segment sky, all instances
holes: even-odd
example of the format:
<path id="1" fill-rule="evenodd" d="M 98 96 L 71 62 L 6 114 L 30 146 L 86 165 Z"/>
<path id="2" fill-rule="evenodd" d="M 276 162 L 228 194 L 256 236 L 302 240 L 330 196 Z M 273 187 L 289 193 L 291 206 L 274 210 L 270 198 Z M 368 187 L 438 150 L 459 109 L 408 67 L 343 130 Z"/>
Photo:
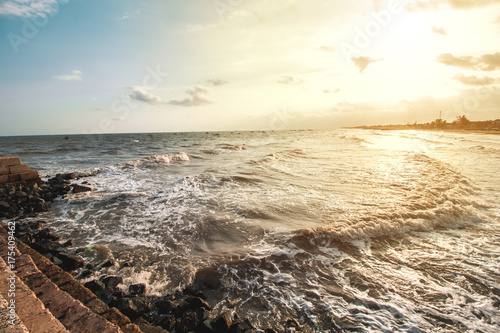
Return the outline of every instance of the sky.
<path id="1" fill-rule="evenodd" d="M 0 135 L 80 134 L 206 131 L 309 129 L 381 124 L 399 124 L 428 122 L 440 117 L 450 122 L 464 114 L 471 120 L 500 119 L 500 0 L 188 0 L 0 0 Z"/>

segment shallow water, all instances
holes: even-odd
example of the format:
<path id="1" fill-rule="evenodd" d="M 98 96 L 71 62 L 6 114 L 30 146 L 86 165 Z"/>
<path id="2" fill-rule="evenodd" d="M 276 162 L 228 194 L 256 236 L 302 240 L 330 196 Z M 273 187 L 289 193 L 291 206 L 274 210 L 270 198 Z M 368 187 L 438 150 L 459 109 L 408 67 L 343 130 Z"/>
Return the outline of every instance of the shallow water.
<path id="1" fill-rule="evenodd" d="M 500 173 L 500 135 L 404 131 L 332 130 L 322 131 L 139 134 L 91 136 L 0 138 L 2 154 L 20 155 L 24 163 L 48 176 L 59 172 L 76 171 L 97 189 L 93 192 L 73 195 L 57 201 L 45 216 L 53 221 L 52 226 L 82 246 L 93 246 L 97 251 L 86 253 L 88 257 L 113 255 L 118 262 L 131 262 L 133 267 L 108 269 L 125 277 L 125 285 L 145 281 L 151 294 L 165 294 L 192 284 L 203 290 L 216 310 L 233 309 L 264 327 L 277 326 L 288 318 L 298 318 L 305 331 L 345 330 L 367 332 L 498 332 L 500 328 Z"/>

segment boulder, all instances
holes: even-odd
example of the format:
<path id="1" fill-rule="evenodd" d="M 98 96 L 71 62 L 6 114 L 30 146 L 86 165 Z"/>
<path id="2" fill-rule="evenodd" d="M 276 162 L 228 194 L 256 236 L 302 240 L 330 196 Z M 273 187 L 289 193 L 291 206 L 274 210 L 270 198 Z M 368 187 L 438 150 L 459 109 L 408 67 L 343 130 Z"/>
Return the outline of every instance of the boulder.
<path id="1" fill-rule="evenodd" d="M 129 292 L 131 295 L 142 296 L 145 294 L 146 290 L 146 284 L 142 283 L 138 283 L 140 284 L 134 284 L 129 286 Z"/>
<path id="2" fill-rule="evenodd" d="M 73 189 L 73 193 L 80 193 L 89 192 L 93 190 L 91 187 L 84 186 L 82 185 L 74 184 L 72 185 Z"/>

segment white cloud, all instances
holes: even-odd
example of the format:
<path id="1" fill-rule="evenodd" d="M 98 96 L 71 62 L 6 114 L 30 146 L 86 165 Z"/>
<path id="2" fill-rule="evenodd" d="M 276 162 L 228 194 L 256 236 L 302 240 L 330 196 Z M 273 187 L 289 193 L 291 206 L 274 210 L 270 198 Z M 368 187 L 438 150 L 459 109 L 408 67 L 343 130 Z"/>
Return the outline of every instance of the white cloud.
<path id="1" fill-rule="evenodd" d="M 305 82 L 301 79 L 295 78 L 291 76 L 282 76 L 282 79 L 278 81 L 277 82 L 277 83 L 289 85 L 300 85 L 304 83 Z"/>
<path id="2" fill-rule="evenodd" d="M 321 46 L 318 48 L 322 51 L 327 52 L 335 52 L 335 48 L 327 46 Z"/>
<path id="3" fill-rule="evenodd" d="M 162 99 L 159 97 L 148 92 L 145 88 L 140 86 L 135 86 L 137 87 L 132 87 L 132 91 L 128 94 L 128 97 L 134 100 L 154 105 L 162 103 Z"/>
<path id="4" fill-rule="evenodd" d="M 51 77 L 51 78 L 59 80 L 70 81 L 82 81 L 82 72 L 79 70 L 74 70 L 69 74 L 55 75 Z"/>
<path id="5" fill-rule="evenodd" d="M 350 59 L 354 62 L 354 64 L 360 69 L 360 73 L 363 73 L 366 68 L 371 64 L 383 60 L 381 59 L 372 59 L 374 58 L 363 56 L 359 56 L 361 57 L 354 57 Z"/>
<path id="6" fill-rule="evenodd" d="M 460 82 L 465 85 L 478 86 L 482 86 L 494 84 L 499 83 L 500 81 L 499 79 L 490 77 L 478 77 L 473 75 L 469 76 L 466 76 L 462 74 L 457 74 L 454 78 Z"/>
<path id="7" fill-rule="evenodd" d="M 447 54 L 442 54 L 437 57 L 437 61 L 443 64 L 456 67 L 473 70 L 486 71 L 491 71 L 500 70 L 500 53 L 489 54 L 485 54 L 480 56 L 455 56 L 449 53 L 445 53 Z"/>
<path id="8" fill-rule="evenodd" d="M 219 79 L 207 79 L 205 82 L 206 85 L 211 86 L 217 86 L 224 85 L 228 83 L 228 81 L 226 81 Z"/>
<path id="9" fill-rule="evenodd" d="M 433 26 L 432 29 L 432 31 L 433 33 L 441 35 L 446 36 L 447 34 L 446 30 L 442 27 Z"/>
<path id="10" fill-rule="evenodd" d="M 419 0 L 411 2 L 407 6 L 408 11 L 433 10 L 437 10 L 446 8 L 459 9 L 467 9 L 500 3 L 498 0 Z"/>
<path id="11" fill-rule="evenodd" d="M 9 15 L 21 17 L 28 17 L 28 18 L 39 15 L 53 15 L 59 11 L 59 7 L 61 3 L 67 3 L 69 0 L 7 0 L 0 3 L 0 15 Z"/>
<path id="12" fill-rule="evenodd" d="M 205 96 L 209 93 L 207 89 L 201 86 L 197 85 L 190 89 L 184 91 L 190 96 L 180 100 L 172 100 L 168 102 L 168 104 L 189 107 L 199 106 L 208 104 L 212 104 L 214 102 L 209 99 Z"/>

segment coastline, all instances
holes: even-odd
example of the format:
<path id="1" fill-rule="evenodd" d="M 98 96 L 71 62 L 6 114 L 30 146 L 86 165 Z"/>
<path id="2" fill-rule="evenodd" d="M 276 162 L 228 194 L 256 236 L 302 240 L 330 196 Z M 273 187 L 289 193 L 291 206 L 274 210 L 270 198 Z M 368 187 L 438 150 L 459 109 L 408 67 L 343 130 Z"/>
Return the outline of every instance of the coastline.
<path id="1" fill-rule="evenodd" d="M 392 131 L 399 130 L 397 131 L 406 130 L 420 131 L 439 132 L 447 132 L 465 134 L 500 134 L 500 129 L 496 128 L 492 129 L 460 128 L 430 128 L 420 127 L 401 125 L 376 125 L 374 126 L 365 126 L 345 127 L 348 129 L 378 130 L 388 131 Z"/>

